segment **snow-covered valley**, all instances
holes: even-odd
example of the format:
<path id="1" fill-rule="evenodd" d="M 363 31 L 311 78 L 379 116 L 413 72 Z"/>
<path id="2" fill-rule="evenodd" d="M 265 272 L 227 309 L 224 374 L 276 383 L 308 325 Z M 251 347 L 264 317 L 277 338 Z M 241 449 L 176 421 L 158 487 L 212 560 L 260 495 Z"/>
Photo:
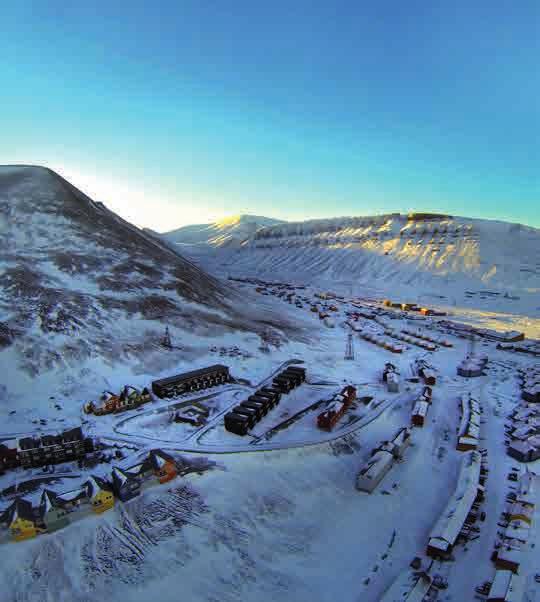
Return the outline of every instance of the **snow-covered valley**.
<path id="1" fill-rule="evenodd" d="M 540 405 L 522 400 L 524 374 L 538 373 L 540 326 L 540 234 L 534 228 L 463 218 L 424 221 L 398 216 L 309 221 L 301 224 L 232 220 L 218 228 L 197 226 L 164 242 L 156 234 L 139 230 L 47 173 L 5 167 L 0 172 L 0 210 L 3 218 L 0 312 L 2 329 L 0 411 L 0 443 L 9 449 L 26 436 L 44 436 L 80 425 L 99 451 L 95 461 L 6 468 L 0 476 L 0 544 L 5 552 L 0 587 L 5 602 L 91 602 L 99 598 L 265 602 L 271 600 L 368 602 L 427 599 L 455 602 L 489 598 L 474 590 L 494 578 L 496 567 L 490 558 L 497 542 L 508 546 L 509 493 L 518 491 L 507 475 L 539 471 L 540 460 L 520 461 L 506 452 L 514 438 L 511 414 L 518 407 L 534 431 Z M 59 495 L 83 487 L 92 474 L 107 481 L 115 467 L 129 472 L 157 447 L 173 457 L 179 472 L 175 478 L 123 502 L 119 497 L 106 513 L 69 509 L 67 524 L 57 530 L 45 528 L 23 541 L 13 541 L 15 517 L 10 509 L 17 499 L 27 499 L 35 511 L 32 519 L 39 527 L 50 508 L 42 503 L 44 487 Z M 127 383 L 141 389 L 160 378 L 223 363 L 233 377 L 228 383 L 152 401 L 139 407 L 105 415 L 85 413 L 83 406 L 106 390 L 117 392 Z M 469 507 L 450 554 L 430 557 L 427 546 L 461 481 L 464 459 L 482 451 L 482 483 L 475 483 L 474 508 Z M 306 378 L 242 436 L 226 430 L 223 416 L 291 365 L 306 368 Z M 540 600 L 540 585 L 535 580 L 540 484 L 533 477 L 527 526 L 521 524 L 514 587 L 520 602 Z M 391 460 L 390 468 L 370 494 L 358 487 L 360 470 L 404 427 L 410 430 L 410 445 Z M 356 388 L 356 399 L 330 431 L 318 428 L 318 416 L 347 384 Z M 456 449 L 465 422 L 462 396 L 471 395 L 479 405 L 478 430 L 471 429 L 468 450 Z M 428 366 L 435 379 L 422 425 L 412 416 L 426 385 L 421 366 Z M 403 578 L 430 597 L 393 597 L 392 587 Z M 477 377 L 461 377 L 456 370 L 465 357 L 474 368 L 485 354 L 489 360 Z M 399 392 L 391 392 L 382 375 L 387 362 L 399 371 Z M 175 413 L 202 410 L 206 412 L 197 424 L 174 420 Z M 525 351 L 505 347 L 504 331 L 519 331 L 507 336 Z M 169 347 L 161 342 L 166 325 L 173 341 Z M 418 556 L 422 575 L 408 567 Z M 345 360 L 349 339 L 354 357 Z"/>

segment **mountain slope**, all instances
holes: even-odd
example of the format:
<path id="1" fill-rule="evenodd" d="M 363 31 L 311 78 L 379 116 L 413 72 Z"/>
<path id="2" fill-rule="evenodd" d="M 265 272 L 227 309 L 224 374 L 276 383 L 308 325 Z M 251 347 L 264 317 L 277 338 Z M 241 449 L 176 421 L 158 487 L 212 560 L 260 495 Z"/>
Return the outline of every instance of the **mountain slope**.
<path id="1" fill-rule="evenodd" d="M 141 231 L 85 195 L 51 170 L 37 167 L 7 166 L 0 169 L 0 361 L 12 369 L 7 381 L 8 391 L 27 390 L 34 385 L 21 374 L 34 377 L 49 370 L 82 369 L 84 362 L 114 365 L 120 362 L 132 364 L 144 358 L 145 370 L 157 371 L 174 361 L 190 359 L 189 352 L 201 345 L 200 336 L 219 337 L 225 333 L 241 331 L 257 332 L 277 322 L 272 316 L 264 316 L 264 327 L 249 312 L 237 310 L 234 297 L 223 284 L 172 250 L 161 240 Z M 184 349 L 164 355 L 159 344 L 166 323 L 171 329 L 173 340 Z"/>
<path id="2" fill-rule="evenodd" d="M 284 222 L 275 219 L 258 216 L 245 215 L 234 216 L 211 224 L 193 225 L 183 227 L 162 234 L 163 237 L 170 242 L 178 244 L 191 244 L 217 246 L 219 247 L 228 246 L 239 246 L 242 242 L 251 237 L 261 228 L 277 225 Z"/>
<path id="3" fill-rule="evenodd" d="M 364 284 L 384 290 L 399 286 L 412 291 L 440 292 L 445 287 L 447 291 L 486 288 L 532 294 L 540 290 L 540 231 L 535 228 L 504 222 L 445 216 L 432 219 L 423 215 L 410 216 L 392 214 L 372 217 L 349 217 L 280 224 L 260 229 L 236 250 L 215 248 L 211 250 L 185 246 L 184 251 L 201 262 L 208 269 L 215 272 L 283 279 L 289 274 L 308 282 Z"/>

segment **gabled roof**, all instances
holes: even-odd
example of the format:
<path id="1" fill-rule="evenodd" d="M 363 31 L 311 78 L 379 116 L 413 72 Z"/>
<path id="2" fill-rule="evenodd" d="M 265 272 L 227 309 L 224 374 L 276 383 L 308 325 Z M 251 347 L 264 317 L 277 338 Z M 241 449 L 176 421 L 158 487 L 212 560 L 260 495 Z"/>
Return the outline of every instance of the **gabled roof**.
<path id="1" fill-rule="evenodd" d="M 118 467 L 113 467 L 112 472 L 112 478 L 113 486 L 120 487 L 124 486 L 129 480 L 133 480 L 138 479 L 139 475 L 139 471 L 126 469 L 122 469 Z"/>
<path id="2" fill-rule="evenodd" d="M 64 502 L 54 491 L 44 488 L 40 500 L 40 505 L 39 509 L 42 514 L 49 512 L 52 508 L 57 507 L 63 507 Z"/>
<path id="3" fill-rule="evenodd" d="M 0 522 L 10 526 L 18 517 L 33 522 L 35 521 L 35 516 L 31 502 L 23 498 L 16 498 L 13 502 L 4 512 L 0 517 Z"/>
<path id="4" fill-rule="evenodd" d="M 154 449 L 150 451 L 148 458 L 152 465 L 156 470 L 162 468 L 166 463 L 170 463 L 175 464 L 174 458 L 165 452 L 160 449 Z"/>
<path id="5" fill-rule="evenodd" d="M 89 495 L 86 486 L 82 486 L 84 487 L 78 489 L 72 490 L 58 494 L 56 496 L 58 503 L 62 505 L 66 503 L 72 503 L 79 500 L 89 497 Z"/>
<path id="6" fill-rule="evenodd" d="M 104 479 L 97 476 L 93 475 L 86 481 L 85 485 L 87 492 L 88 497 L 92 498 L 96 495 L 101 491 L 113 491 L 110 483 Z"/>

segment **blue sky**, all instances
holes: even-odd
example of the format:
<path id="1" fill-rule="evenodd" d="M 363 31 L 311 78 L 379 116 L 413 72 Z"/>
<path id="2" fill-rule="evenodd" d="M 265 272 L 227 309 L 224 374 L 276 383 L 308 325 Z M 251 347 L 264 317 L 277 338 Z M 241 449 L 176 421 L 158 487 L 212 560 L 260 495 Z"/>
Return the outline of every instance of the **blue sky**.
<path id="1" fill-rule="evenodd" d="M 76 2 L 21 2 L 2 7 L 0 82 L 0 163 L 47 164 L 134 223 L 162 230 L 246 212 L 291 219 L 415 210 L 428 210 L 517 221 L 540 227 L 540 3 L 536 1 L 373 2 L 274 1 Z"/>

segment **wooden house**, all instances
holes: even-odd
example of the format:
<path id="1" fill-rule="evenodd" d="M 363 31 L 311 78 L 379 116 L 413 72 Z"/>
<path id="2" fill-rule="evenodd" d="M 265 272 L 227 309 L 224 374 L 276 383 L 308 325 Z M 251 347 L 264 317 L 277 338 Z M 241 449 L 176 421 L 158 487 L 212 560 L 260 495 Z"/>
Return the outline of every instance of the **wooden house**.
<path id="1" fill-rule="evenodd" d="M 16 442 L 5 442 L 0 445 L 0 473 L 7 469 L 13 469 L 19 465 L 19 459 L 18 461 Z"/>
<path id="2" fill-rule="evenodd" d="M 17 498 L 5 511 L 0 518 L 0 523 L 2 523 L 10 530 L 13 541 L 20 541 L 32 538 L 43 531 L 37 524 L 36 517 L 32 505 L 29 501 L 22 498 Z"/>
<path id="3" fill-rule="evenodd" d="M 524 440 L 513 439 L 507 447 L 507 454 L 512 457 L 521 462 L 532 462 L 540 459 L 540 435 L 534 435 Z"/>
<path id="4" fill-rule="evenodd" d="M 522 558 L 524 545 L 521 541 L 504 539 L 504 542 L 498 550 L 495 561 L 495 565 L 497 569 L 511 571 L 516 574 L 518 573 Z"/>
<path id="5" fill-rule="evenodd" d="M 125 502 L 139 495 L 141 487 L 142 479 L 137 471 L 124 470 L 118 467 L 114 467 L 112 471 L 112 485 L 114 493 L 121 501 Z"/>
<path id="6" fill-rule="evenodd" d="M 412 425 L 422 427 L 425 422 L 429 407 L 429 403 L 426 401 L 417 401 L 414 406 L 412 412 L 411 419 Z"/>
<path id="7" fill-rule="evenodd" d="M 39 511 L 39 517 L 41 524 L 47 531 L 52 532 L 65 527 L 69 522 L 68 511 L 61 497 L 60 499 L 55 492 L 47 489 L 44 489 L 41 496 Z"/>
<path id="8" fill-rule="evenodd" d="M 109 482 L 97 476 L 92 476 L 85 484 L 88 499 L 94 512 L 99 514 L 113 507 L 115 501 L 114 499 L 113 488 Z"/>
<path id="9" fill-rule="evenodd" d="M 84 486 L 81 488 L 57 494 L 56 495 L 58 502 L 62 504 L 67 511 L 78 510 L 82 505 L 90 503 L 90 499 L 88 496 L 88 492 L 86 486 Z"/>
<path id="10" fill-rule="evenodd" d="M 150 451 L 148 458 L 154 472 L 154 474 L 160 483 L 165 483 L 175 478 L 178 473 L 175 461 L 171 456 L 159 449 L 155 449 Z"/>

